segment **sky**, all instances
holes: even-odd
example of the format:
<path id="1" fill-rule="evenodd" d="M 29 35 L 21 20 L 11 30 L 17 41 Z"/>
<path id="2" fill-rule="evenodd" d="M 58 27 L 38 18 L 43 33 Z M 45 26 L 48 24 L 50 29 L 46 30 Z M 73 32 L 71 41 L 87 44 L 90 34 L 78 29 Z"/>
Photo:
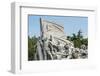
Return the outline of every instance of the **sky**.
<path id="1" fill-rule="evenodd" d="M 59 24 L 64 27 L 64 31 L 67 36 L 71 36 L 74 32 L 76 35 L 78 31 L 81 30 L 84 37 L 88 37 L 88 17 L 74 16 L 50 16 L 36 15 L 29 15 L 28 18 L 28 35 L 31 37 L 35 35 L 36 37 L 40 36 L 40 18 L 44 18 L 42 19 L 52 22 L 56 22 L 54 23 Z"/>

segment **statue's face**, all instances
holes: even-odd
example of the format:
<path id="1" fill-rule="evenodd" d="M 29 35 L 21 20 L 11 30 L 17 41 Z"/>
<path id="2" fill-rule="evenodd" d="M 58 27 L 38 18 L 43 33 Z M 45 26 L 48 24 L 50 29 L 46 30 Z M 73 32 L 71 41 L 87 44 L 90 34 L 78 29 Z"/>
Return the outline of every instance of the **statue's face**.
<path id="1" fill-rule="evenodd" d="M 76 58 L 78 58 L 78 53 L 74 53 L 73 56 Z"/>
<path id="2" fill-rule="evenodd" d="M 44 41 L 47 41 L 47 38 L 45 38 Z"/>
<path id="3" fill-rule="evenodd" d="M 75 50 L 75 53 L 79 53 L 79 49 L 77 47 Z"/>
<path id="4" fill-rule="evenodd" d="M 58 45 L 60 45 L 60 42 L 58 40 Z"/>

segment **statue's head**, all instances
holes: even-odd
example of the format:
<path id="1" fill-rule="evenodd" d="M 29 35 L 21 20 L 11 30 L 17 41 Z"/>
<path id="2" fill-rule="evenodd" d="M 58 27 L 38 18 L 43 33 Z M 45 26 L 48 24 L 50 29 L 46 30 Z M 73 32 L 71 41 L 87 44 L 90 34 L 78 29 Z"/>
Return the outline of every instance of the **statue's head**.
<path id="1" fill-rule="evenodd" d="M 80 52 L 79 48 L 75 48 L 75 53 L 79 53 Z"/>
<path id="2" fill-rule="evenodd" d="M 47 41 L 47 40 L 46 36 L 45 39 L 43 36 L 42 40 L 43 42 Z"/>
<path id="3" fill-rule="evenodd" d="M 81 49 L 86 50 L 86 46 L 85 45 L 81 45 Z"/>
<path id="4" fill-rule="evenodd" d="M 45 38 L 44 41 L 47 41 L 47 38 Z"/>
<path id="5" fill-rule="evenodd" d="M 57 45 L 60 45 L 60 42 L 58 41 Z"/>
<path id="6" fill-rule="evenodd" d="M 52 35 L 50 35 L 50 39 L 48 40 L 52 41 Z"/>

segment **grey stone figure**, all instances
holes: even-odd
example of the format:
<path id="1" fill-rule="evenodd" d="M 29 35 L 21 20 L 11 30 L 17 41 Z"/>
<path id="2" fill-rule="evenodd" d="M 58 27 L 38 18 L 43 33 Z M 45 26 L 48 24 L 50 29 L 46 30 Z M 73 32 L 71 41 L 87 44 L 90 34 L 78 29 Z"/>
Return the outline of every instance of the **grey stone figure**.
<path id="1" fill-rule="evenodd" d="M 43 56 L 43 60 L 47 60 L 47 54 L 43 47 L 45 47 L 43 45 L 43 41 L 40 37 L 39 41 L 41 46 L 41 48 Z"/>
<path id="2" fill-rule="evenodd" d="M 37 52 L 39 60 L 43 60 L 43 56 L 41 46 L 39 40 L 37 42 Z"/>
<path id="3" fill-rule="evenodd" d="M 70 59 L 78 59 L 79 57 L 79 50 L 80 49 L 76 48 L 72 51 L 72 58 Z"/>
<path id="4" fill-rule="evenodd" d="M 64 45 L 66 55 L 68 56 L 69 54 L 69 50 L 70 48 L 67 42 L 65 46 Z"/>
<path id="5" fill-rule="evenodd" d="M 84 59 L 87 58 L 88 52 L 87 54 L 87 49 L 85 45 L 82 45 L 80 51 L 80 58 Z"/>
<path id="6" fill-rule="evenodd" d="M 47 59 L 53 59 L 53 57 L 51 51 L 49 47 L 49 42 L 47 38 L 45 38 L 43 44 L 44 46 L 44 50 L 47 54 Z"/>

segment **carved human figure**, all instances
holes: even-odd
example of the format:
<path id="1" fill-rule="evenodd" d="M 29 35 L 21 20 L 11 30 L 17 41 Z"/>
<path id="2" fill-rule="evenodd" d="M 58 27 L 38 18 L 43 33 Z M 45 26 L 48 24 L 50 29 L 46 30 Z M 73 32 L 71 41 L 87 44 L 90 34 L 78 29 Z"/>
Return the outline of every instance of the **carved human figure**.
<path id="1" fill-rule="evenodd" d="M 59 41 L 58 40 L 57 47 L 57 52 L 56 53 L 57 59 L 62 59 L 63 53 L 63 48 Z"/>
<path id="2" fill-rule="evenodd" d="M 81 49 L 86 50 L 86 46 L 85 45 L 81 45 Z"/>
<path id="3" fill-rule="evenodd" d="M 48 42 L 48 47 L 50 48 L 50 52 L 51 52 L 53 58 L 51 59 L 55 59 L 55 53 L 56 49 L 55 51 L 54 46 L 53 42 L 54 44 L 52 35 L 50 35 L 50 38 Z"/>
<path id="4" fill-rule="evenodd" d="M 72 51 L 72 59 L 78 59 L 79 58 L 79 54 L 80 52 L 79 48 L 74 48 L 74 51 Z"/>
<path id="5" fill-rule="evenodd" d="M 85 45 L 81 45 L 80 54 L 81 54 L 80 57 L 83 58 L 87 58 L 88 53 L 87 52 L 86 46 Z"/>
<path id="6" fill-rule="evenodd" d="M 67 42 L 65 46 L 64 44 L 64 47 L 67 55 L 69 52 L 69 48 L 70 48 Z"/>
<path id="7" fill-rule="evenodd" d="M 36 49 L 37 53 L 37 59 L 39 60 L 43 60 L 43 55 L 40 42 L 39 41 L 38 39 L 37 42 L 37 51 Z"/>
<path id="8" fill-rule="evenodd" d="M 49 59 L 50 56 L 50 59 L 53 59 L 53 57 L 49 47 L 49 42 L 47 38 L 45 38 L 43 42 L 45 52 L 48 54 L 47 57 L 47 59 Z M 48 56 L 49 54 L 49 57 Z"/>

